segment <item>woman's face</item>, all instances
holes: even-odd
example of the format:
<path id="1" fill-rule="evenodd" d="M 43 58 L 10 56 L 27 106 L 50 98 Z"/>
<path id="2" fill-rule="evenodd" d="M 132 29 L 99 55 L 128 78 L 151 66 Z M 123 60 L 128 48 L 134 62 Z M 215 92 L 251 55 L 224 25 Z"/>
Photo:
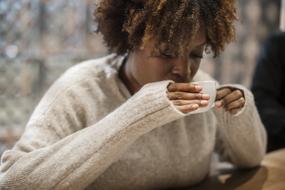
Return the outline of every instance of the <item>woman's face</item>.
<path id="1" fill-rule="evenodd" d="M 130 62 L 129 67 L 129 71 L 136 83 L 141 86 L 150 82 L 153 82 L 165 80 L 172 80 L 176 82 L 187 82 L 191 81 L 199 68 L 205 46 L 206 40 L 205 30 L 201 28 L 193 39 L 191 45 L 189 52 L 182 57 L 170 57 L 172 56 L 162 54 L 157 56 L 152 54 L 152 48 L 154 43 L 145 44 L 147 45 L 142 49 L 137 49 L 130 53 L 128 62 Z"/>

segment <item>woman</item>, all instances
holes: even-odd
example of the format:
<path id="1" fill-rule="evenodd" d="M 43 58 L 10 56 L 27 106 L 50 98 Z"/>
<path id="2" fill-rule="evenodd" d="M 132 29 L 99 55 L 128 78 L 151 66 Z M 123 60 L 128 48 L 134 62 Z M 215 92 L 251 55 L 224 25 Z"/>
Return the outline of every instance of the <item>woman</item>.
<path id="1" fill-rule="evenodd" d="M 222 86 L 217 92 L 217 108 L 204 113 L 188 115 L 193 111 L 208 104 L 209 95 L 201 93 L 201 87 L 188 82 L 202 80 L 212 80 L 209 76 L 198 69 L 205 49 L 213 51 L 216 56 L 223 50 L 225 44 L 231 41 L 234 36 L 233 22 L 236 18 L 233 0 L 225 1 L 200 0 L 136 1 L 105 0 L 98 2 L 95 14 L 99 28 L 112 54 L 106 57 L 82 63 L 68 70 L 51 88 L 38 105 L 26 127 L 24 134 L 12 150 L 3 153 L 0 178 L 0 187 L 4 189 L 87 189 L 156 189 L 185 187 L 199 182 L 208 175 L 212 153 L 217 150 L 223 158 L 242 168 L 254 167 L 260 164 L 265 152 L 266 137 L 250 92 L 241 86 Z"/>

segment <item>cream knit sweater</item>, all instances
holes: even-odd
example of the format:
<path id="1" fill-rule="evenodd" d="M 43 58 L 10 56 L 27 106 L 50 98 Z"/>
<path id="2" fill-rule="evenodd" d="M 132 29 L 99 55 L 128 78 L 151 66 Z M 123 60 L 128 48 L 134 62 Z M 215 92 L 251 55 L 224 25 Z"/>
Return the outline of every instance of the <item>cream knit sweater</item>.
<path id="1" fill-rule="evenodd" d="M 240 86 L 244 91 L 246 100 L 246 106 L 236 115 L 232 115 L 221 110 L 213 110 L 203 113 L 186 116 L 174 108 L 166 96 L 166 88 L 170 81 L 162 81 L 145 85 L 141 90 L 131 97 L 125 86 L 118 77 L 118 70 L 124 58 L 110 55 L 106 57 L 81 63 L 68 70 L 47 92 L 33 113 L 20 140 L 16 144 L 13 149 L 5 152 L 2 157 L 0 171 L 0 189 L 34 190 L 63 189 L 79 190 L 83 189 L 114 190 L 120 189 L 125 190 L 131 189 L 136 190 L 174 188 L 188 186 L 201 181 L 208 174 L 212 156 L 215 149 L 225 159 L 240 167 L 253 167 L 260 163 L 265 154 L 266 140 L 265 132 L 255 107 L 252 94 L 246 89 Z M 194 80 L 210 80 L 209 76 L 199 71 Z"/>

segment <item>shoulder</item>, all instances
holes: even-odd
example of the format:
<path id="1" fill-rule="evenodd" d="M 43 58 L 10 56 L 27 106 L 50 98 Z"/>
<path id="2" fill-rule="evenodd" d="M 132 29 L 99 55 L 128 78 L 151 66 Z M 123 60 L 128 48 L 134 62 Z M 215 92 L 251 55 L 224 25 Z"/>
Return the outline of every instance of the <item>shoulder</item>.
<path id="1" fill-rule="evenodd" d="M 88 60 L 77 64 L 73 66 L 63 73 L 51 86 L 46 92 L 40 103 L 41 104 L 45 104 L 49 105 L 61 102 L 63 100 L 70 100 L 75 97 L 79 97 L 83 98 L 90 94 L 95 93 L 100 94 L 103 89 L 100 87 L 113 84 L 108 83 L 110 76 L 115 76 L 117 71 L 114 65 L 114 62 L 118 62 L 120 58 L 112 54 L 105 57 L 100 58 L 92 60 Z"/>
<path id="2" fill-rule="evenodd" d="M 113 80 L 117 74 L 117 68 L 118 62 L 120 62 L 123 58 L 114 54 L 110 54 L 110 55 L 96 59 L 88 60 L 77 64 L 71 67 L 62 74 L 54 83 L 46 93 L 54 97 L 58 94 L 62 94 L 66 92 L 72 92 L 80 95 L 86 91 L 100 91 L 102 86 L 112 85 L 110 81 L 114 81 Z"/>
<path id="3" fill-rule="evenodd" d="M 114 54 L 111 54 L 97 59 L 87 60 L 79 63 L 71 67 L 62 74 L 52 85 L 49 90 L 50 91 L 54 91 L 52 92 L 58 91 L 62 92 L 67 90 L 68 89 L 75 89 L 83 85 L 90 84 L 97 86 L 95 85 L 100 85 L 100 83 L 106 83 L 106 80 L 111 77 L 115 76 L 117 72 L 117 62 L 121 61 L 122 57 L 118 56 Z"/>
<path id="4" fill-rule="evenodd" d="M 107 76 L 112 72 L 116 72 L 116 68 L 113 66 L 114 62 L 118 61 L 119 57 L 118 57 L 114 54 L 112 54 L 107 56 L 96 59 L 88 60 L 85 61 L 77 64 L 71 67 L 63 73 L 63 74 L 58 80 L 58 82 L 63 82 L 67 84 L 65 85 L 71 85 L 85 80 L 103 78 Z"/>
<path id="5" fill-rule="evenodd" d="M 60 78 L 56 80 L 53 84 L 47 91 L 41 100 L 36 108 L 30 121 L 34 119 L 38 120 L 40 117 L 55 113 L 71 113 L 74 111 L 73 108 L 79 109 L 83 108 L 94 109 L 96 102 L 100 101 L 100 99 L 104 98 L 104 93 L 106 89 L 100 87 L 108 85 L 112 85 L 105 80 L 111 72 L 116 72 L 112 62 L 117 61 L 118 57 L 114 57 L 114 55 L 111 55 L 97 59 L 82 62 L 68 69 Z"/>

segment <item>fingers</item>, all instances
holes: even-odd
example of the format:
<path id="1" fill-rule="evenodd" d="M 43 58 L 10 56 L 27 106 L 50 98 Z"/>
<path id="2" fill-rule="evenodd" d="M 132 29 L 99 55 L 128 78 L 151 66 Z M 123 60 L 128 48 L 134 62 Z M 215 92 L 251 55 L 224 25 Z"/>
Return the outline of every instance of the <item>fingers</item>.
<path id="1" fill-rule="evenodd" d="M 226 111 L 228 111 L 232 114 L 233 114 L 237 113 L 240 109 L 244 107 L 245 103 L 245 100 L 244 95 L 242 91 L 238 89 L 233 90 L 233 91 L 229 88 L 223 88 L 225 89 L 220 89 L 218 93 L 217 91 L 217 98 L 215 99 L 219 100 L 216 102 L 216 107 L 221 108 L 219 107 L 224 107 Z"/>
<path id="2" fill-rule="evenodd" d="M 203 107 L 208 105 L 209 102 L 206 100 L 200 100 L 202 101 L 198 100 L 174 100 L 172 101 L 175 106 L 180 106 L 189 105 L 193 105 L 197 104 L 199 107 Z"/>
<path id="3" fill-rule="evenodd" d="M 176 108 L 182 112 L 186 114 L 187 113 L 188 113 L 197 109 L 200 107 L 204 107 L 208 105 L 208 100 L 172 100 L 173 103 Z"/>
<path id="4" fill-rule="evenodd" d="M 230 103 L 235 101 L 241 98 L 242 96 L 243 98 L 243 93 L 239 90 L 235 90 L 223 98 L 223 103 L 226 105 L 230 104 Z"/>
<path id="5" fill-rule="evenodd" d="M 216 100 L 220 100 L 224 98 L 226 96 L 231 93 L 231 89 L 229 88 L 220 88 L 222 89 L 218 89 L 217 92 L 216 96 Z"/>
<path id="6" fill-rule="evenodd" d="M 196 110 L 200 107 L 199 106 L 198 104 L 194 104 L 190 105 L 186 105 L 180 106 L 176 106 L 176 108 L 185 114 Z"/>
<path id="7" fill-rule="evenodd" d="M 228 111 L 232 111 L 236 109 L 239 109 L 243 107 L 245 103 L 245 99 L 242 97 L 240 98 L 239 99 L 234 101 L 229 104 L 225 105 L 225 109 Z"/>
<path id="8" fill-rule="evenodd" d="M 239 112 L 240 108 L 236 109 L 234 109 L 229 112 L 232 114 L 237 114 Z"/>
<path id="9" fill-rule="evenodd" d="M 218 109 L 219 108 L 223 107 L 223 101 L 222 100 L 220 101 L 216 101 L 215 105 Z"/>
<path id="10" fill-rule="evenodd" d="M 210 96 L 206 94 L 197 93 L 193 93 L 181 92 L 177 91 L 179 92 L 168 92 L 167 95 L 170 100 L 177 100 L 181 99 L 186 100 L 195 100 L 193 99 L 200 100 L 209 100 L 210 98 Z"/>
<path id="11" fill-rule="evenodd" d="M 177 91 L 186 92 L 199 93 L 202 89 L 202 87 L 198 86 L 200 85 L 189 83 L 172 83 L 167 87 L 169 92 L 175 92 Z"/>
<path id="12" fill-rule="evenodd" d="M 197 109 L 200 107 L 204 107 L 208 105 L 210 97 L 208 94 L 203 94 L 201 93 L 202 87 L 196 84 L 186 83 L 172 83 L 166 88 L 168 89 L 167 94 L 168 98 L 174 105 L 177 109 L 184 113 L 188 113 Z"/>

